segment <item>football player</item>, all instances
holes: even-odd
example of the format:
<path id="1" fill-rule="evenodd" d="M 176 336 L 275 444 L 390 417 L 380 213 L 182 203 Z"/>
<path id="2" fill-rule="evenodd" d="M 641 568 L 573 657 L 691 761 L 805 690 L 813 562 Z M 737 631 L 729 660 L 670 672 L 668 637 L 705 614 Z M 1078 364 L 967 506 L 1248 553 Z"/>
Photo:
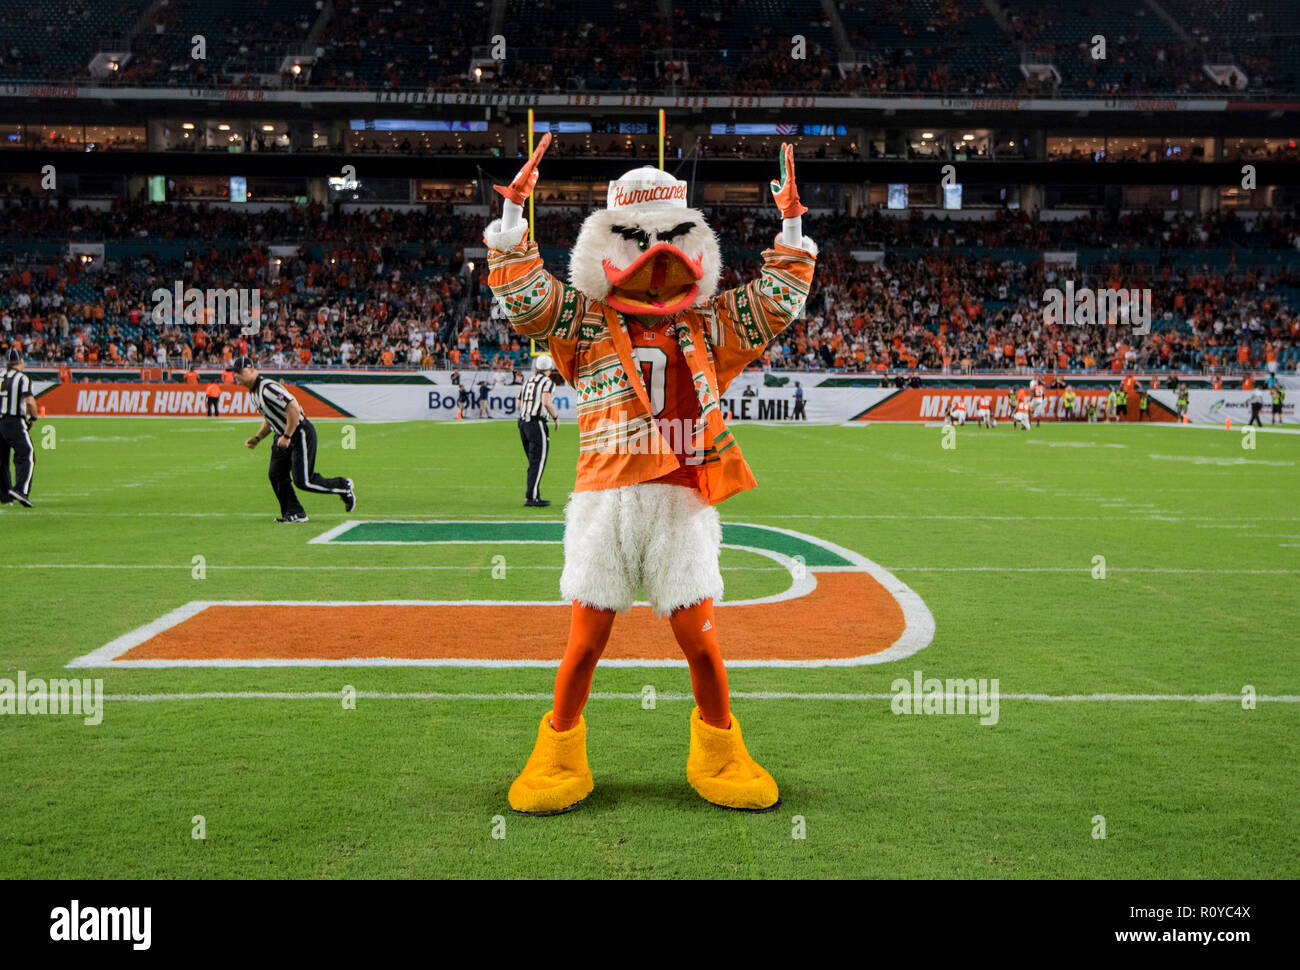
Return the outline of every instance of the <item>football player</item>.
<path id="1" fill-rule="evenodd" d="M 1020 396 L 1017 400 L 1013 417 L 1013 428 L 1017 429 L 1022 428 L 1027 431 L 1030 430 L 1030 405 L 1028 396 Z"/>
<path id="2" fill-rule="evenodd" d="M 965 398 L 955 396 L 950 399 L 945 417 L 945 424 L 954 425 L 964 425 L 966 420 L 966 411 Z"/>
<path id="3" fill-rule="evenodd" d="M 1041 420 L 1046 404 L 1046 386 L 1041 380 L 1035 380 L 1031 387 L 1029 412 L 1036 426 L 1041 426 Z"/>

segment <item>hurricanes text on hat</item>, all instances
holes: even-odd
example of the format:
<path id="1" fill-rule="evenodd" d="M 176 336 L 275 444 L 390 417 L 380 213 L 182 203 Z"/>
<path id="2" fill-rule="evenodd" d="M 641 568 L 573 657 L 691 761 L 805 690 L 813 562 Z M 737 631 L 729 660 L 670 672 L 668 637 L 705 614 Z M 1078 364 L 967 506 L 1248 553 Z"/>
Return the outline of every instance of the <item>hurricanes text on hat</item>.
<path id="1" fill-rule="evenodd" d="M 628 172 L 609 184 L 607 198 L 607 208 L 611 210 L 676 207 L 687 208 L 687 182 L 676 179 L 662 170 L 649 166 L 645 166 Z"/>

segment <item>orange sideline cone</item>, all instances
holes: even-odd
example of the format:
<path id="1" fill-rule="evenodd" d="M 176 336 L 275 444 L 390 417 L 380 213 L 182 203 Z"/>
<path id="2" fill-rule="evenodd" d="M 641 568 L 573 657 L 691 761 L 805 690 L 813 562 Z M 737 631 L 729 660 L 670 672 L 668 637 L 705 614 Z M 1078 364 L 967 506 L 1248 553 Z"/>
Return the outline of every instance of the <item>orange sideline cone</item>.
<path id="1" fill-rule="evenodd" d="M 1226 420 L 1225 425 L 1226 430 L 1231 430 L 1232 426 L 1231 418 L 1229 416 Z"/>

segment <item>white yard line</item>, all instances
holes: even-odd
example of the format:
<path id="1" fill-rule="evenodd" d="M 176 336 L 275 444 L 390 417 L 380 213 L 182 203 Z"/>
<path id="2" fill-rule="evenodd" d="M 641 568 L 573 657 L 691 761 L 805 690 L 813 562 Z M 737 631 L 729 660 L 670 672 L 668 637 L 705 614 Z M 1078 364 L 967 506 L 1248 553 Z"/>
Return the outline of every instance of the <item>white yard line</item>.
<path id="1" fill-rule="evenodd" d="M 299 564 L 234 565 L 208 564 L 204 568 L 209 571 L 301 571 L 305 572 L 326 571 L 362 572 L 379 571 L 489 571 L 499 568 L 490 564 L 437 565 L 425 564 L 393 565 Z M 0 570 L 159 570 L 192 571 L 195 567 L 189 563 L 124 564 L 118 563 L 0 563 Z M 999 566 L 962 566 L 891 565 L 884 567 L 891 571 L 939 572 L 1048 573 L 1092 573 L 1090 565 L 1043 567 Z M 1108 567 L 1108 572 L 1149 574 L 1284 575 L 1300 573 L 1300 569 L 1245 569 L 1189 567 Z M 781 565 L 761 566 L 734 566 L 722 565 L 722 572 L 754 571 L 790 573 L 789 569 Z M 563 569 L 562 564 L 510 564 L 509 570 L 557 571 Z M 817 571 L 837 571 L 837 567 L 823 567 Z M 1278 543 L 1286 548 L 1297 544 L 1291 543 Z M 1257 538 L 1287 538 L 1263 535 Z"/>
<path id="2" fill-rule="evenodd" d="M 498 568 L 490 564 L 442 565 L 293 565 L 278 564 L 258 565 L 221 565 L 207 564 L 204 568 L 209 571 L 456 571 L 468 570 L 489 571 Z M 179 570 L 192 571 L 195 567 L 190 563 L 152 564 L 120 564 L 42 563 L 22 564 L 0 563 L 0 569 L 31 570 L 78 569 L 93 570 Z M 790 573 L 788 569 L 778 565 L 766 566 L 724 566 L 720 567 L 723 572 L 746 571 L 768 571 Z M 508 570 L 529 570 L 560 571 L 563 564 L 508 565 Z"/>
<path id="3" fill-rule="evenodd" d="M 986 572 L 1009 573 L 1091 573 L 1091 566 L 1068 567 L 1025 567 L 1001 566 L 939 567 L 893 565 L 888 567 L 891 571 L 904 572 L 910 571 L 927 572 Z M 1300 573 L 1300 569 L 1223 569 L 1164 567 L 1107 567 L 1107 572 L 1147 574 L 1183 574 L 1246 575 L 1295 574 Z"/>
<path id="4" fill-rule="evenodd" d="M 763 513 L 755 511 L 745 514 L 752 519 L 784 520 L 788 519 L 811 520 L 898 520 L 909 521 L 930 520 L 963 521 L 1091 521 L 1126 524 L 1131 520 L 1099 515 L 999 515 L 969 514 L 933 514 L 928 511 L 888 514 L 844 513 L 840 514 L 800 513 Z M 263 519 L 272 525 L 274 516 L 263 512 L 191 512 L 155 511 L 109 512 L 50 509 L 44 506 L 38 511 L 40 516 L 55 516 L 109 518 L 244 518 Z M 1175 517 L 1153 517 L 1160 521 L 1195 522 L 1298 522 L 1298 516 L 1193 516 L 1179 515 Z M 351 520 L 370 522 L 428 522 L 428 513 L 393 513 L 380 520 Z M 328 521 L 342 518 L 346 513 L 310 513 L 317 519 Z M 563 523 L 557 514 L 550 517 L 540 517 L 531 521 Z M 33 512 L 24 510 L 22 517 L 37 518 Z M 1148 510 L 1133 510 L 1140 514 Z"/>
<path id="5" fill-rule="evenodd" d="M 1063 695 L 1032 693 L 997 693 L 999 700 L 1054 703 L 1104 703 L 1125 702 L 1148 703 L 1240 703 L 1243 695 L 1228 693 L 1196 694 L 1116 694 L 1112 693 Z M 214 691 L 192 693 L 106 694 L 103 699 L 114 702 L 153 702 L 203 700 L 324 700 L 341 701 L 342 691 L 266 692 L 244 691 Z M 452 701 L 491 701 L 514 700 L 544 702 L 553 700 L 552 693 L 472 693 L 356 691 L 353 696 L 361 700 Z M 896 696 L 891 693 L 732 692 L 730 696 L 738 700 L 778 700 L 859 702 L 890 701 Z M 592 692 L 590 700 L 642 701 L 643 693 Z M 1300 695 L 1258 695 L 1253 699 L 1259 703 L 1300 704 Z M 673 702 L 694 702 L 693 695 L 678 693 L 656 693 L 656 701 Z M 945 699 L 972 698 L 989 695 L 943 694 Z"/>
<path id="6" fill-rule="evenodd" d="M 1131 519 L 1100 515 L 994 515 L 972 514 L 932 514 L 923 510 L 912 514 L 877 514 L 855 513 L 827 514 L 799 513 L 768 513 L 754 512 L 746 513 L 747 518 L 753 519 L 874 520 L 900 520 L 917 521 L 940 520 L 971 521 L 1093 521 L 1127 525 Z M 1282 522 L 1300 521 L 1300 517 L 1284 516 L 1195 516 L 1179 515 L 1175 518 L 1159 516 L 1158 521 L 1203 522 Z M 1149 510 L 1142 509 L 1137 511 L 1145 514 Z"/>

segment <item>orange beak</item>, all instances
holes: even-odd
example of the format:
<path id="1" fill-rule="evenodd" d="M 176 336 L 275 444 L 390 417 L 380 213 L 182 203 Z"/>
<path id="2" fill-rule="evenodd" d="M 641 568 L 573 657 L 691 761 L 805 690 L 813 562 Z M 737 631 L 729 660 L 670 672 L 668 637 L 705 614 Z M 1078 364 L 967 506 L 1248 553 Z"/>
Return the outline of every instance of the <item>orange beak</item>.
<path id="1" fill-rule="evenodd" d="M 699 295 L 698 282 L 703 278 L 702 255 L 692 260 L 676 246 L 661 242 L 649 248 L 627 267 L 620 269 L 607 260 L 603 261 L 603 270 L 612 287 L 607 301 L 615 310 L 632 315 L 671 315 L 690 307 Z"/>

